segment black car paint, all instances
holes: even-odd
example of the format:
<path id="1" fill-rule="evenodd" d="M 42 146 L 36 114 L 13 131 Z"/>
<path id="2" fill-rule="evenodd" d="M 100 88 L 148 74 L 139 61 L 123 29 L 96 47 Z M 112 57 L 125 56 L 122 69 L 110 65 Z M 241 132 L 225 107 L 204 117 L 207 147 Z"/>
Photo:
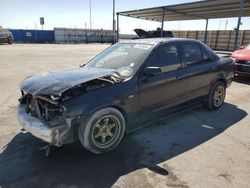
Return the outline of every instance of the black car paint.
<path id="1" fill-rule="evenodd" d="M 198 67 L 186 68 L 184 62 L 182 65 L 183 69 L 178 70 L 177 74 L 173 72 L 163 74 L 153 77 L 145 78 L 143 74 L 143 70 L 146 66 L 148 59 L 148 57 L 142 66 L 132 78 L 124 82 L 118 83 L 107 87 L 101 88 L 78 98 L 73 99 L 66 104 L 64 104 L 74 112 L 75 106 L 71 104 L 84 104 L 84 108 L 79 106 L 78 114 L 84 114 L 88 117 L 97 110 L 108 106 L 112 106 L 118 108 L 125 116 L 127 123 L 127 131 L 129 132 L 141 126 L 143 127 L 145 122 L 161 113 L 159 112 L 166 110 L 166 108 L 173 107 L 179 104 L 189 101 L 198 97 L 205 97 L 209 91 L 214 82 L 218 80 L 223 80 L 226 84 L 227 80 L 227 77 L 232 78 L 231 60 L 227 59 L 223 60 L 224 66 L 218 58 L 212 63 L 208 63 L 197 66 Z M 149 55 L 150 56 L 157 48 L 166 43 L 158 43 Z M 169 44 L 178 42 L 180 45 L 183 41 L 170 41 Z M 188 84 L 188 82 L 194 82 L 194 84 Z M 93 103 L 94 100 L 98 100 L 98 102 Z M 166 101 L 166 94 L 167 93 L 168 98 Z M 196 41 L 199 45 L 203 44 Z M 179 95 L 175 96 L 178 91 Z"/>
<path id="2" fill-rule="evenodd" d="M 72 117 L 80 120 L 75 125 L 74 130 L 77 131 L 79 125 L 85 121 L 96 111 L 105 107 L 112 107 L 116 108 L 122 112 L 126 120 L 126 131 L 129 132 L 143 126 L 151 119 L 171 111 L 170 109 L 178 107 L 182 103 L 186 103 L 196 98 L 203 100 L 208 93 L 213 83 L 219 80 L 223 81 L 226 85 L 230 84 L 233 75 L 231 61 L 230 59 L 220 60 L 215 53 L 213 54 L 215 58 L 213 62 L 201 64 L 196 67 L 187 68 L 186 64 L 182 62 L 182 68 L 177 71 L 161 74 L 154 77 L 145 77 L 143 71 L 147 66 L 147 62 L 149 58 L 161 45 L 177 43 L 181 49 L 182 42 L 189 42 L 199 44 L 201 48 L 208 48 L 200 42 L 195 40 L 179 39 L 171 39 L 163 40 L 159 39 L 157 40 L 137 40 L 141 43 L 155 43 L 155 47 L 150 53 L 143 64 L 135 74 L 129 79 L 125 80 L 87 92 L 60 103 L 66 109 L 65 113 L 65 117 Z M 54 94 L 52 88 L 48 87 L 44 81 L 45 88 L 44 92 L 51 95 L 60 93 L 58 89 Z M 64 92 L 65 88 L 69 89 L 71 84 L 67 84 L 64 88 L 63 82 L 57 82 L 61 84 Z M 94 75 L 91 79 L 92 79 L 105 75 L 100 73 Z M 36 80 L 32 85 L 30 82 L 29 86 L 35 85 L 40 79 Z M 79 79 L 79 83 L 84 80 Z M 67 79 L 71 80 L 70 75 Z M 107 74 L 111 74 L 111 72 L 108 71 Z M 26 88 L 28 90 L 28 84 Z"/>
<path id="3" fill-rule="evenodd" d="M 160 110 L 166 108 L 171 107 L 178 103 L 181 103 L 185 101 L 186 87 L 185 88 L 186 83 L 186 79 L 183 79 L 187 73 L 182 62 L 182 69 L 172 72 L 162 74 L 152 77 L 147 78 L 143 75 L 143 71 L 147 66 L 150 56 L 149 57 L 144 64 L 141 70 L 140 69 L 139 79 L 140 99 L 139 103 L 141 107 L 141 114 L 143 115 L 151 111 L 154 114 L 158 114 Z M 159 43 L 155 48 L 150 55 L 156 52 L 158 48 L 166 43 Z M 167 43 L 169 45 L 175 44 L 179 45 L 177 41 L 174 40 Z M 147 114 L 144 119 L 147 121 Z M 166 97 L 165 93 L 169 93 Z M 176 97 L 176 92 L 178 94 Z"/>
<path id="4" fill-rule="evenodd" d="M 60 96 L 63 92 L 82 83 L 101 77 L 114 74 L 114 71 L 110 69 L 104 69 L 84 68 L 75 68 L 77 69 L 72 69 L 62 70 L 54 72 L 50 72 L 36 75 L 27 77 L 23 83 L 21 83 L 21 89 L 28 93 L 32 94 L 33 95 L 40 95 L 38 94 L 47 95 L 53 95 Z"/>

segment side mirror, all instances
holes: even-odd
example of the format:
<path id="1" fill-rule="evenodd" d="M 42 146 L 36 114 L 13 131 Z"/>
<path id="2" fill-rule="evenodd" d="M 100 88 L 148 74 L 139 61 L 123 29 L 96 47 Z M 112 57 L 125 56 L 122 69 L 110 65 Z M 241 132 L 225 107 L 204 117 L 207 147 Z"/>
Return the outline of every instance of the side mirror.
<path id="1" fill-rule="evenodd" d="M 146 67 L 143 72 L 146 77 L 151 77 L 161 74 L 162 72 L 160 67 Z"/>

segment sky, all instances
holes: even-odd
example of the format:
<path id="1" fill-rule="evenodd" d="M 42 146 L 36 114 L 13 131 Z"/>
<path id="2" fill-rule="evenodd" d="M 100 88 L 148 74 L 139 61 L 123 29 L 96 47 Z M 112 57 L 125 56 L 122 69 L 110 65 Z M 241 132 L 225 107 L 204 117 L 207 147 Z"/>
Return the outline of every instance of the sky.
<path id="1" fill-rule="evenodd" d="M 81 28 L 90 27 L 89 2 L 90 0 L 0 0 L 0 24 L 3 28 L 22 29 L 41 29 L 39 18 L 44 17 L 45 22 L 44 29 L 52 29 L 56 27 Z M 97 29 L 112 29 L 112 0 L 91 0 L 92 23 L 92 28 Z M 165 0 L 116 0 L 116 12 L 123 11 L 159 6 L 191 2 L 197 1 L 199 0 L 171 0 L 173 1 Z M 120 16 L 119 23 L 120 21 L 120 33 L 134 34 L 133 29 L 138 28 L 146 30 L 151 30 L 160 27 L 160 23 L 156 22 Z M 164 30 L 205 30 L 205 20 L 197 20 L 195 21 L 173 21 L 164 23 Z M 237 22 L 237 18 L 232 18 L 228 19 L 217 19 L 209 20 L 208 30 L 214 30 L 223 29 L 231 30 L 236 27 Z M 242 24 L 241 29 L 250 29 L 250 17 L 242 18 Z"/>

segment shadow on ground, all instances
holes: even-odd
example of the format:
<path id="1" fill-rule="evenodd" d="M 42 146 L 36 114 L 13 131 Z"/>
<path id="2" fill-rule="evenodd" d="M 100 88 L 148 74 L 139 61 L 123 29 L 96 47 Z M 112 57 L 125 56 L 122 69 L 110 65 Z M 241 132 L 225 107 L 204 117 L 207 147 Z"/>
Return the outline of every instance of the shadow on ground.
<path id="1" fill-rule="evenodd" d="M 225 103 L 223 107 L 218 111 L 210 112 L 202 108 L 198 109 L 156 122 L 153 125 L 128 135 L 124 139 L 117 149 L 105 155 L 95 155 L 88 152 L 81 148 L 80 144 L 69 145 L 59 148 L 53 148 L 49 157 L 45 157 L 43 151 L 39 151 L 38 148 L 43 143 L 29 134 L 18 133 L 8 144 L 0 155 L 0 187 L 75 187 L 110 187 L 122 176 L 139 169 L 146 168 L 154 172 L 168 177 L 170 169 L 158 167 L 158 164 L 171 158 L 181 154 L 213 138 L 245 117 L 247 113 L 231 104 Z"/>

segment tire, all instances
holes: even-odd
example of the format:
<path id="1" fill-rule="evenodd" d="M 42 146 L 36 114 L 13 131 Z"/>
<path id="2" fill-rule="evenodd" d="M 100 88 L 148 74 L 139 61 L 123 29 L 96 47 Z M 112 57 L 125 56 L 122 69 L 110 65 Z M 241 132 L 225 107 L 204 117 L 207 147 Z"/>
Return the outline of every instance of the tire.
<path id="1" fill-rule="evenodd" d="M 79 139 L 83 147 L 89 151 L 96 154 L 102 154 L 110 151 L 114 149 L 121 141 L 124 135 L 125 129 L 125 120 L 121 112 L 114 108 L 110 107 L 106 108 L 104 108 L 96 112 L 84 123 L 80 125 L 79 130 Z"/>
<path id="2" fill-rule="evenodd" d="M 13 44 L 13 39 L 11 38 L 8 39 L 8 44 L 11 44 L 9 45 Z"/>
<path id="3" fill-rule="evenodd" d="M 217 110 L 223 105 L 225 98 L 226 93 L 226 89 L 225 84 L 221 81 L 217 81 L 212 87 L 207 97 L 206 103 L 206 107 L 210 110 Z"/>

